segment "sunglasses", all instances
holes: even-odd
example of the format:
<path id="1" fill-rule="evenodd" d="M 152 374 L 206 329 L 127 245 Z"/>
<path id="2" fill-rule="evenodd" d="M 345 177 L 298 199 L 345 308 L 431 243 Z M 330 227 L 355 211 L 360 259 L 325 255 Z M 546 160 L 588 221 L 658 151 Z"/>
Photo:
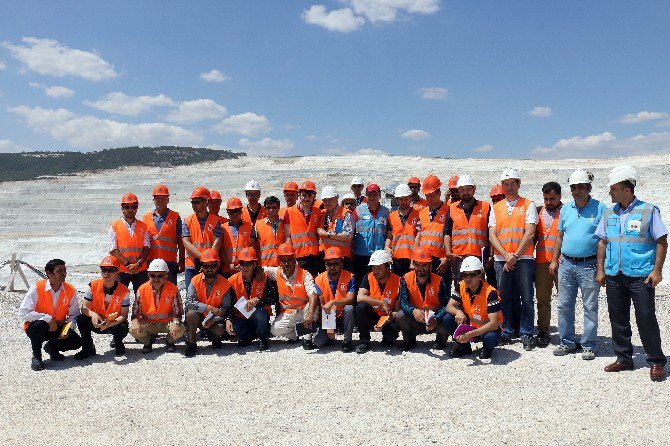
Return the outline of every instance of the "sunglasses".
<path id="1" fill-rule="evenodd" d="M 477 277 L 481 274 L 478 272 L 464 272 L 466 273 L 461 273 L 461 276 L 464 278 L 470 278 Z"/>
<path id="2" fill-rule="evenodd" d="M 260 197 L 260 192 L 246 192 L 246 196 L 249 197 Z"/>
<path id="3" fill-rule="evenodd" d="M 218 265 L 214 263 L 212 264 L 202 264 L 201 267 L 203 269 L 209 269 L 207 270 L 213 269 L 217 269 Z"/>
<path id="4" fill-rule="evenodd" d="M 230 209 L 226 212 L 230 215 L 241 214 L 242 212 L 242 210 L 240 209 Z"/>
<path id="5" fill-rule="evenodd" d="M 110 274 L 115 273 L 118 271 L 117 268 L 111 267 L 101 267 L 100 269 L 102 274 Z"/>
<path id="6" fill-rule="evenodd" d="M 239 264 L 240 267 L 250 267 L 255 266 L 255 262 L 251 261 L 240 261 Z"/>
<path id="7" fill-rule="evenodd" d="M 412 190 L 416 190 L 420 189 L 420 186 L 416 185 L 411 185 L 408 187 Z"/>
<path id="8" fill-rule="evenodd" d="M 365 186 L 361 185 L 353 185 L 350 187 L 357 189 L 361 189 Z"/>
<path id="9" fill-rule="evenodd" d="M 159 274 L 155 273 L 151 273 L 150 272 L 149 277 L 153 279 L 157 279 L 166 277 L 166 275 L 165 273 Z"/>
<path id="10" fill-rule="evenodd" d="M 132 205 L 122 205 L 122 208 L 125 209 L 138 209 L 138 205 L 136 204 Z"/>
<path id="11" fill-rule="evenodd" d="M 198 205 L 205 202 L 205 200 L 191 200 L 191 204 L 194 205 Z"/>
<path id="12" fill-rule="evenodd" d="M 334 268 L 338 267 L 342 265 L 342 262 L 326 262 L 325 265 L 328 268 Z"/>

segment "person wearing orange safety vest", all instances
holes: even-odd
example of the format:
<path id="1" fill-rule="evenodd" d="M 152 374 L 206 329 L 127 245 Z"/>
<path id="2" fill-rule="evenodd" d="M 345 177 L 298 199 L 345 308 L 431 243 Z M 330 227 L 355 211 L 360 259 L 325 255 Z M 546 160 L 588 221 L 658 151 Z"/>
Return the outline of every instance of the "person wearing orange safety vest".
<path id="1" fill-rule="evenodd" d="M 127 193 L 122 196 L 121 205 L 123 217 L 110 223 L 108 234 L 109 238 L 108 253 L 119 260 L 120 264 L 119 281 L 126 286 L 132 283 L 135 296 L 140 286 L 148 280 L 147 271 L 147 259 L 150 252 L 150 240 L 147 225 L 142 221 L 136 219 L 139 204 L 136 194 Z"/>
<path id="2" fill-rule="evenodd" d="M 153 189 L 153 199 L 155 206 L 155 210 L 144 215 L 143 220 L 148 229 L 150 242 L 150 251 L 147 260 L 149 262 L 154 259 L 161 258 L 167 262 L 169 269 L 168 280 L 174 284 L 177 284 L 177 274 L 185 270 L 185 254 L 182 237 L 182 219 L 178 213 L 168 208 L 170 194 L 167 186 L 160 184 Z"/>
<path id="3" fill-rule="evenodd" d="M 112 334 L 114 342 L 115 355 L 119 356 L 125 354 L 125 347 L 122 341 L 128 333 L 128 317 L 130 302 L 130 296 L 128 288 L 117 280 L 120 263 L 114 256 L 105 256 L 99 264 L 101 274 L 101 278 L 91 281 L 85 293 L 81 309 L 81 314 L 77 319 L 77 324 L 82 340 L 82 350 L 74 355 L 75 359 L 82 360 L 97 355 L 92 338 L 92 332 L 99 334 Z"/>
<path id="4" fill-rule="evenodd" d="M 321 219 L 322 211 L 317 207 L 313 205 L 316 197 L 316 185 L 311 181 L 305 181 L 300 187 L 299 203 L 287 210 L 284 218 L 285 236 L 286 242 L 291 244 L 295 251 L 296 259 L 300 267 L 307 270 L 314 277 L 323 270 L 322 262 L 319 255 L 319 243 L 318 230 Z"/>
<path id="5" fill-rule="evenodd" d="M 218 215 L 221 225 L 222 225 L 230 220 L 225 217 L 220 215 L 220 211 L 222 203 L 222 197 L 219 191 L 210 189 L 210 197 L 208 200 L 208 205 L 207 207 L 210 214 Z"/>
<path id="6" fill-rule="evenodd" d="M 221 338 L 226 334 L 226 326 L 225 322 L 229 315 L 233 299 L 230 282 L 218 273 L 219 265 L 219 258 L 217 252 L 210 247 L 201 254 L 201 273 L 194 276 L 187 290 L 185 309 L 185 323 L 187 335 L 185 357 L 194 357 L 197 352 L 197 330 L 200 328 L 208 330 L 212 344 L 212 348 L 216 350 L 222 348 Z"/>
<path id="7" fill-rule="evenodd" d="M 168 267 L 166 262 L 161 259 L 155 259 L 150 264 L 148 269 L 150 281 L 141 286 L 132 308 L 132 319 L 129 329 L 130 333 L 139 343 L 143 344 L 142 353 L 146 354 L 152 352 L 152 343 L 158 333 L 167 333 L 166 342 L 166 352 L 176 352 L 175 342 L 183 336 L 185 330 L 181 321 L 183 310 L 181 298 L 178 287 L 167 280 Z"/>
<path id="8" fill-rule="evenodd" d="M 247 205 L 242 208 L 242 220 L 245 222 L 249 222 L 253 226 L 257 220 L 266 216 L 266 212 L 264 206 L 260 204 L 261 190 L 260 185 L 257 181 L 251 180 L 245 184 L 245 195 L 248 201 Z"/>
<path id="9" fill-rule="evenodd" d="M 285 242 L 285 231 L 284 224 L 279 215 L 280 203 L 279 199 L 274 196 L 269 196 L 264 201 L 264 206 L 266 210 L 266 217 L 262 219 L 257 220 L 252 232 L 252 237 L 256 239 L 256 251 L 261 254 L 258 263 L 262 266 L 278 266 L 277 249 L 279 245 Z"/>
<path id="10" fill-rule="evenodd" d="M 320 225 L 318 233 L 320 239 L 319 248 L 322 255 L 329 247 L 337 247 L 343 255 L 343 268 L 347 271 L 352 272 L 352 243 L 354 232 L 354 220 L 352 212 L 347 208 L 339 205 L 339 195 L 335 188 L 331 186 L 325 186 L 322 190 L 321 195 L 321 199 L 323 203 L 323 208 Z"/>
<path id="11" fill-rule="evenodd" d="M 516 335 L 516 323 L 519 322 L 519 333 L 525 350 L 530 351 L 534 346 L 534 273 L 535 269 L 534 248 L 534 237 L 538 220 L 537 209 L 532 201 L 519 196 L 518 192 L 521 184 L 520 174 L 514 169 L 508 168 L 501 173 L 500 182 L 505 194 L 505 199 L 495 204 L 489 218 L 489 239 L 494 250 L 494 266 L 496 271 L 498 290 L 501 296 L 501 308 L 504 319 L 502 329 L 501 344 L 509 343 Z"/>
<path id="12" fill-rule="evenodd" d="M 423 208 L 427 206 L 427 200 L 419 195 L 419 191 L 421 190 L 421 180 L 417 177 L 412 177 L 408 179 L 407 185 L 410 189 L 412 193 L 411 196 L 411 205 L 419 211 Z"/>
<path id="13" fill-rule="evenodd" d="M 410 351 L 416 347 L 416 335 L 436 332 L 436 339 L 433 345 L 433 349 L 444 349 L 447 336 L 446 327 L 441 323 L 446 313 L 446 308 L 449 298 L 448 292 L 445 282 L 441 276 L 431 272 L 432 256 L 427 248 L 423 247 L 413 251 L 413 270 L 403 276 L 400 282 L 399 298 L 401 309 L 395 317 L 403 336 L 402 351 Z"/>
<path id="14" fill-rule="evenodd" d="M 285 207 L 281 207 L 279 211 L 279 217 L 283 220 L 285 216 L 287 209 L 296 205 L 299 195 L 299 188 L 298 184 L 292 181 L 290 181 L 284 184 L 283 190 L 283 194 L 286 205 Z"/>
<path id="15" fill-rule="evenodd" d="M 455 203 L 460 201 L 460 196 L 458 192 L 458 186 L 457 186 L 459 178 L 458 176 L 453 176 L 449 179 L 448 186 L 448 190 L 445 194 L 445 201 L 449 204 Z"/>
<path id="16" fill-rule="evenodd" d="M 540 347 L 547 347 L 550 343 L 549 333 L 551 313 L 551 294 L 554 287 L 558 288 L 558 279 L 550 274 L 550 267 L 558 237 L 558 224 L 562 205 L 561 198 L 561 185 L 555 182 L 548 182 L 542 186 L 544 206 L 537 208 L 539 216 L 535 236 L 536 241 L 535 288 L 537 304 L 537 322 L 538 332 L 534 343 Z"/>
<path id="17" fill-rule="evenodd" d="M 222 225 L 223 233 L 222 241 L 219 252 L 219 256 L 221 260 L 220 271 L 223 276 L 227 278 L 232 274 L 239 271 L 238 258 L 238 254 L 243 248 L 252 247 L 256 243 L 255 234 L 253 230 L 253 224 L 242 219 L 243 206 L 239 198 L 233 197 L 227 201 L 226 209 L 230 220 Z"/>
<path id="18" fill-rule="evenodd" d="M 32 350 L 31 369 L 35 371 L 44 370 L 44 364 L 42 360 L 42 345 L 46 342 L 43 349 L 50 355 L 51 361 L 59 361 L 64 359 L 62 351 L 76 350 L 83 344 L 77 332 L 69 328 L 74 323 L 80 312 L 76 289 L 65 281 L 67 274 L 65 262 L 59 259 L 53 259 L 46 263 L 45 270 L 47 279 L 41 280 L 29 288 L 19 308 L 18 316 L 23 322 L 23 328 L 31 343 Z"/>
<path id="19" fill-rule="evenodd" d="M 208 212 L 208 201 L 210 197 L 210 192 L 206 187 L 198 186 L 193 191 L 190 197 L 192 208 L 194 212 L 184 220 L 182 227 L 182 236 L 184 247 L 186 252 L 185 261 L 185 282 L 187 290 L 191 280 L 200 270 L 200 258 L 205 249 L 210 248 L 218 251 L 221 245 L 221 241 L 223 234 L 222 226 L 218 215 Z"/>
<path id="20" fill-rule="evenodd" d="M 392 265 L 392 269 L 393 273 L 400 277 L 410 271 L 411 259 L 419 224 L 419 210 L 412 206 L 411 199 L 412 192 L 407 185 L 401 184 L 396 187 L 394 195 L 398 204 L 398 208 L 389 214 L 389 218 L 390 230 L 387 237 L 385 248 L 392 256 L 393 260 Z"/>
<path id="21" fill-rule="evenodd" d="M 279 301 L 278 312 L 271 326 L 271 331 L 274 336 L 287 337 L 290 343 L 298 342 L 298 325 L 302 325 L 309 331 L 303 339 L 303 349 L 310 350 L 314 348 L 312 337 L 313 325 L 317 319 L 316 312 L 318 308 L 318 300 L 317 290 L 313 277 L 310 272 L 297 266 L 295 250 L 290 244 L 284 243 L 278 247 L 279 267 L 263 267 L 263 271 L 269 279 L 276 281 L 278 290 L 278 297 Z"/>
<path id="22" fill-rule="evenodd" d="M 341 349 L 344 354 L 352 351 L 352 338 L 355 322 L 354 302 L 356 293 L 355 280 L 352 273 L 343 269 L 344 256 L 338 247 L 332 246 L 325 250 L 324 255 L 326 270 L 315 278 L 316 289 L 321 301 L 321 307 L 324 314 L 329 315 L 335 314 L 336 325 L 343 329 L 344 337 Z M 335 329 L 325 329 L 321 326 L 314 338 L 313 342 L 316 347 L 326 347 L 334 345 L 335 339 Z"/>

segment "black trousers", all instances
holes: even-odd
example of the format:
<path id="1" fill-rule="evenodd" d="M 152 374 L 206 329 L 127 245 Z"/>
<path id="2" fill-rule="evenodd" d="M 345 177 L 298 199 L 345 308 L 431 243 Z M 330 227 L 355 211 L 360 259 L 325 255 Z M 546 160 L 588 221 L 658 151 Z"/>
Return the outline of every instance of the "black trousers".
<path id="1" fill-rule="evenodd" d="M 134 274 L 127 273 L 125 272 L 119 273 L 118 281 L 128 287 L 132 282 L 134 294 L 137 296 L 138 288 L 143 284 L 148 281 L 148 273 L 145 269 L 144 271 L 140 271 Z"/>
<path id="2" fill-rule="evenodd" d="M 360 285 L 363 279 L 371 270 L 369 266 L 370 256 L 363 256 L 354 254 L 354 269 L 353 273 L 355 278 L 356 289 L 360 288 Z"/>
<path id="3" fill-rule="evenodd" d="M 130 330 L 127 322 L 119 324 L 105 330 L 101 330 L 93 326 L 92 319 L 88 316 L 82 314 L 77 317 L 77 325 L 80 331 L 83 349 L 88 351 L 95 350 L 92 338 L 92 332 L 99 334 L 112 334 L 116 346 L 121 345 L 121 343 Z"/>
<path id="4" fill-rule="evenodd" d="M 629 277 L 620 272 L 617 276 L 606 276 L 606 290 L 608 309 L 612 330 L 612 341 L 613 349 L 619 360 L 632 362 L 633 348 L 631 340 L 632 332 L 630 321 L 630 307 L 632 302 L 634 308 L 637 327 L 649 364 L 658 364 L 665 365 L 667 360 L 661 348 L 661 340 L 659 327 L 655 312 L 655 289 L 644 284 L 645 277 Z"/>
<path id="5" fill-rule="evenodd" d="M 401 277 L 410 271 L 411 259 L 401 258 L 393 259 L 392 270 L 393 273 Z"/>
<path id="6" fill-rule="evenodd" d="M 31 342 L 33 356 L 40 359 L 42 358 L 42 343 L 49 342 L 52 348 L 57 351 L 66 351 L 79 349 L 82 345 L 82 341 L 80 337 L 75 331 L 71 330 L 67 338 L 63 339 L 59 339 L 60 327 L 53 332 L 49 331 L 49 324 L 42 320 L 30 322 L 26 329 L 26 333 Z"/>
<path id="7" fill-rule="evenodd" d="M 309 255 L 295 259 L 299 267 L 306 270 L 315 278 L 321 272 L 325 271 L 325 267 L 323 261 L 319 255 Z"/>
<path id="8" fill-rule="evenodd" d="M 380 317 L 374 310 L 372 306 L 366 302 L 360 302 L 356 305 L 355 314 L 361 343 L 362 342 L 370 342 L 371 337 L 370 334 L 371 330 L 376 324 L 379 321 Z M 400 329 L 395 321 L 386 324 L 382 330 L 382 336 L 384 341 L 393 342 L 399 337 Z"/>

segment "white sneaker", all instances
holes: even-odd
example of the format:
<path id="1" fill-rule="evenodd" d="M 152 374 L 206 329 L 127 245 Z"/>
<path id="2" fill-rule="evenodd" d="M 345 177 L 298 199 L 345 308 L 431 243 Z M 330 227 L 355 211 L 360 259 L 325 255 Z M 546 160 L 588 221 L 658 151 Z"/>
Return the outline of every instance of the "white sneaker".
<path id="1" fill-rule="evenodd" d="M 588 347 L 584 347 L 582 353 L 582 359 L 585 360 L 591 360 L 595 359 L 595 353 L 593 349 Z"/>

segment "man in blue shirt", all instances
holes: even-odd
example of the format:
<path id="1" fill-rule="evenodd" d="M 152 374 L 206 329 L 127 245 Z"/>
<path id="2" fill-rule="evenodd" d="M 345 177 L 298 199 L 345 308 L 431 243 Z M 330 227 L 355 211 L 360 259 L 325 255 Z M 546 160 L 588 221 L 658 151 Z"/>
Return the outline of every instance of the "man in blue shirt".
<path id="1" fill-rule="evenodd" d="M 354 215 L 355 223 L 355 231 L 353 248 L 354 254 L 354 272 L 356 280 L 356 289 L 359 288 L 363 279 L 370 271 L 369 263 L 371 255 L 375 251 L 384 249 L 387 235 L 390 230 L 389 215 L 391 211 L 380 203 L 381 196 L 380 187 L 376 184 L 372 183 L 367 186 L 366 191 L 367 202 L 362 203 L 357 207 Z"/>
<path id="2" fill-rule="evenodd" d="M 605 372 L 616 372 L 634 369 L 630 319 L 630 306 L 632 301 L 635 311 L 637 326 L 650 368 L 650 377 L 653 382 L 665 379 L 665 365 L 667 360 L 661 348 L 660 330 L 655 312 L 655 288 L 662 280 L 662 270 L 667 250 L 667 231 L 660 217 L 660 210 L 651 204 L 643 202 L 634 195 L 637 178 L 636 170 L 627 164 L 613 168 L 609 175 L 610 194 L 614 207 L 606 211 L 595 234 L 600 238 L 597 255 L 597 282 L 606 287 L 609 315 L 612 328 L 612 343 L 617 360 L 605 368 Z"/>

